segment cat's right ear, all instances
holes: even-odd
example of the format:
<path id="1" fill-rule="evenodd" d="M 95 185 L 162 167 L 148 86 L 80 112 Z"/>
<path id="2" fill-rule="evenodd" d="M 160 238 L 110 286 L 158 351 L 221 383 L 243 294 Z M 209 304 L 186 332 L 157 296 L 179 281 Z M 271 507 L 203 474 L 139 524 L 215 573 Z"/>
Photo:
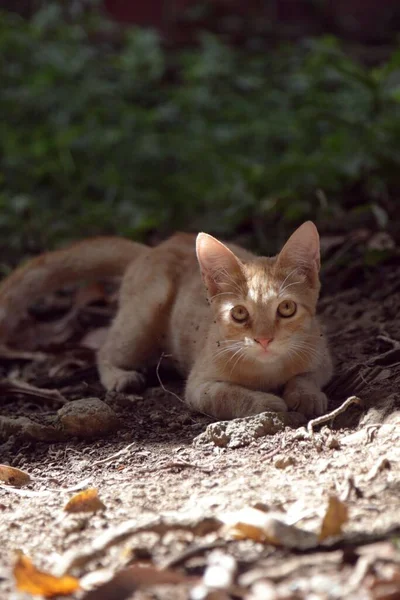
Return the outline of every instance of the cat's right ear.
<path id="1" fill-rule="evenodd" d="M 203 280 L 207 290 L 207 295 L 211 298 L 231 286 L 235 286 L 240 278 L 243 278 L 243 269 L 242 264 L 230 249 L 209 234 L 203 233 L 199 233 L 196 240 L 196 252 Z"/>

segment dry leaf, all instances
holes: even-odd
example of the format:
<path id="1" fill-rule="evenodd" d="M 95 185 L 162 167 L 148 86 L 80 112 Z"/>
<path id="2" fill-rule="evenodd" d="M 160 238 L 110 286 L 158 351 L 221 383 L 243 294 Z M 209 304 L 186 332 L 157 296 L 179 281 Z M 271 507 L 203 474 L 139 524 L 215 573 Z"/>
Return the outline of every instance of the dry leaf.
<path id="1" fill-rule="evenodd" d="M 80 586 L 78 580 L 69 576 L 64 576 L 59 578 L 38 570 L 32 563 L 28 557 L 20 553 L 14 566 L 13 573 L 16 581 L 16 585 L 18 590 L 27 592 L 34 595 L 40 595 L 46 598 L 51 598 L 57 596 L 68 595 L 78 590 Z"/>
<path id="2" fill-rule="evenodd" d="M 85 512 L 95 512 L 99 510 L 104 510 L 106 507 L 100 499 L 98 495 L 97 489 L 91 488 L 78 493 L 73 496 L 64 507 L 65 511 L 70 513 Z"/>
<path id="3" fill-rule="evenodd" d="M 267 543 L 277 546 L 282 546 L 290 548 L 309 548 L 316 545 L 317 539 L 313 533 L 305 531 L 285 523 L 281 520 L 271 515 L 257 509 L 251 508 L 246 508 L 242 510 L 228 515 L 223 519 L 226 524 L 225 531 L 227 533 L 236 539 L 251 539 L 258 542 Z"/>
<path id="4" fill-rule="evenodd" d="M 82 600 L 123 600 L 131 596 L 134 591 L 139 587 L 147 587 L 166 584 L 171 585 L 185 583 L 189 584 L 198 580 L 167 569 L 161 569 L 151 566 L 144 567 L 134 565 L 119 572 L 108 582 L 87 593 Z"/>
<path id="5" fill-rule="evenodd" d="M 319 540 L 322 541 L 331 536 L 339 535 L 342 530 L 342 525 L 348 521 L 348 510 L 347 505 L 340 500 L 335 496 L 330 496 L 327 509 L 321 526 L 321 530 L 319 536 Z"/>
<path id="6" fill-rule="evenodd" d="M 0 480 L 5 482 L 8 485 L 19 487 L 26 485 L 32 481 L 29 474 L 19 469 L 6 465 L 0 465 Z"/>

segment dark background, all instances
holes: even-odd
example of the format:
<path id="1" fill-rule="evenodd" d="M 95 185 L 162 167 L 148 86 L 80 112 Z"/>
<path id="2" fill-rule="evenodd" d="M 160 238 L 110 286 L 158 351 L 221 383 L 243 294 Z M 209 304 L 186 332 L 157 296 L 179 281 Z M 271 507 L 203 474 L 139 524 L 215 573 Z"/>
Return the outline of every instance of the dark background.
<path id="1" fill-rule="evenodd" d="M 383 231 L 395 242 L 399 240 L 400 141 L 400 4 L 395 0 L 267 1 L 211 0 L 201 3 L 190 0 L 133 2 L 110 0 L 102 2 L 37 2 L 22 0 L 0 2 L 0 108 L 2 119 L 0 126 L 0 246 L 4 273 L 26 255 L 82 237 L 113 232 L 153 243 L 176 229 L 203 230 L 240 241 L 263 252 L 272 252 L 293 228 L 308 217 L 314 219 L 324 236 Z M 387 259 L 389 249 L 365 250 L 365 264 Z"/>

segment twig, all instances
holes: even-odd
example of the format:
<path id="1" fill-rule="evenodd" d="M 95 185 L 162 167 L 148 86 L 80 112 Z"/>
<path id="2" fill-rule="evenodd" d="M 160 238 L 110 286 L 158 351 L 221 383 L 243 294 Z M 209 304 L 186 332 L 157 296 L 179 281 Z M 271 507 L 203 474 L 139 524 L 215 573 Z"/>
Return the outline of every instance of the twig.
<path id="1" fill-rule="evenodd" d="M 128 453 L 131 448 L 135 445 L 136 445 L 136 442 L 132 442 L 124 448 L 123 448 L 119 451 L 103 459 L 100 459 L 92 463 L 92 466 L 97 465 L 104 464 L 113 460 L 123 455 Z"/>
<path id="2" fill-rule="evenodd" d="M 377 339 L 381 340 L 392 345 L 393 348 L 400 348 L 400 342 L 391 338 L 390 336 L 381 334 L 377 336 Z"/>
<path id="3" fill-rule="evenodd" d="M 361 399 L 355 396 L 351 396 L 340 406 L 331 412 L 316 418 L 309 421 L 307 425 L 307 431 L 311 437 L 313 437 L 314 431 L 314 427 L 327 422 L 333 419 L 337 416 L 342 413 L 352 404 L 361 404 Z"/>
<path id="4" fill-rule="evenodd" d="M 215 541 L 201 545 L 196 545 L 188 548 L 178 555 L 174 557 L 167 560 L 162 566 L 163 569 L 175 568 L 182 565 L 188 560 L 196 556 L 199 556 L 211 550 L 221 547 L 226 546 L 227 544 L 226 540 L 215 540 Z"/>
<path id="5" fill-rule="evenodd" d="M 19 395 L 32 396 L 38 398 L 56 400 L 63 404 L 67 402 L 66 398 L 57 390 L 51 390 L 39 388 L 21 380 L 11 379 L 0 379 L 0 391 L 5 394 L 14 395 Z"/>
<path id="6" fill-rule="evenodd" d="M 193 535 L 202 537 L 210 533 L 214 533 L 221 529 L 223 522 L 214 517 L 202 517 L 198 518 L 177 518 L 169 520 L 162 517 L 155 517 L 145 524 L 140 525 L 135 521 L 129 521 L 118 526 L 114 529 L 106 532 L 96 538 L 89 544 L 76 550 L 74 549 L 66 552 L 58 565 L 57 574 L 64 574 L 77 567 L 82 567 L 91 561 L 99 558 L 104 555 L 107 549 L 123 542 L 136 535 L 143 533 L 154 533 L 162 536 L 171 531 L 177 531 L 182 530 L 191 532 Z"/>
<path id="7" fill-rule="evenodd" d="M 212 469 L 208 467 L 206 467 L 188 462 L 189 461 L 178 460 L 176 461 L 170 461 L 164 465 L 160 466 L 159 469 L 182 468 L 190 468 L 197 469 L 201 470 L 206 473 L 211 473 Z"/>
<path id="8" fill-rule="evenodd" d="M 162 353 L 158 362 L 156 369 L 156 375 L 159 383 L 164 392 L 170 394 L 180 401 L 181 403 L 186 404 L 184 400 L 174 392 L 172 391 L 167 389 L 162 382 L 159 372 L 160 366 L 163 359 L 171 356 L 173 355 L 167 355 L 163 353 Z M 212 418 L 212 416 L 204 412 L 197 408 L 196 407 L 196 412 L 200 413 L 209 418 Z"/>
<path id="9" fill-rule="evenodd" d="M 167 355 L 164 353 L 162 353 L 158 362 L 156 369 L 156 375 L 159 383 L 164 392 L 170 394 L 180 401 L 180 402 L 184 403 L 184 400 L 180 397 L 174 392 L 165 388 L 164 384 L 163 384 L 160 376 L 159 373 L 160 366 L 163 359 L 163 358 L 167 358 L 171 356 L 172 355 Z"/>
<path id="10" fill-rule="evenodd" d="M 23 351 L 15 349 L 10 348 L 5 345 L 0 345 L 0 360 L 22 360 L 43 362 L 47 357 L 47 355 L 41 352 L 35 352 Z"/>

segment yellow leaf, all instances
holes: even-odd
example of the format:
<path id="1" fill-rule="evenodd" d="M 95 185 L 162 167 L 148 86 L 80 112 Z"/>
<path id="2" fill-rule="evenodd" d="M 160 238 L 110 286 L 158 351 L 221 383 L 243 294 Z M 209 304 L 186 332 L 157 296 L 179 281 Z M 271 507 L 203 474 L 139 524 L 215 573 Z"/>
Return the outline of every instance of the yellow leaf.
<path id="1" fill-rule="evenodd" d="M 348 509 L 346 505 L 335 496 L 330 496 L 327 509 L 321 525 L 321 530 L 319 536 L 319 540 L 322 541 L 328 537 L 338 535 L 341 533 L 343 524 L 347 522 L 348 518 Z"/>
<path id="2" fill-rule="evenodd" d="M 38 570 L 32 563 L 30 559 L 22 553 L 19 553 L 13 572 L 16 583 L 17 589 L 35 595 L 40 595 L 46 598 L 50 598 L 63 595 L 68 595 L 79 589 L 79 581 L 73 577 L 65 576 L 59 578 Z"/>
<path id="3" fill-rule="evenodd" d="M 21 487 L 31 482 L 29 474 L 19 469 L 6 465 L 0 465 L 0 480 L 5 482 L 6 484 L 18 487 Z"/>
<path id="4" fill-rule="evenodd" d="M 78 493 L 71 498 L 65 506 L 64 509 L 65 511 L 70 513 L 85 512 L 95 512 L 99 510 L 104 510 L 106 507 L 100 499 L 98 495 L 97 489 L 91 488 Z"/>

